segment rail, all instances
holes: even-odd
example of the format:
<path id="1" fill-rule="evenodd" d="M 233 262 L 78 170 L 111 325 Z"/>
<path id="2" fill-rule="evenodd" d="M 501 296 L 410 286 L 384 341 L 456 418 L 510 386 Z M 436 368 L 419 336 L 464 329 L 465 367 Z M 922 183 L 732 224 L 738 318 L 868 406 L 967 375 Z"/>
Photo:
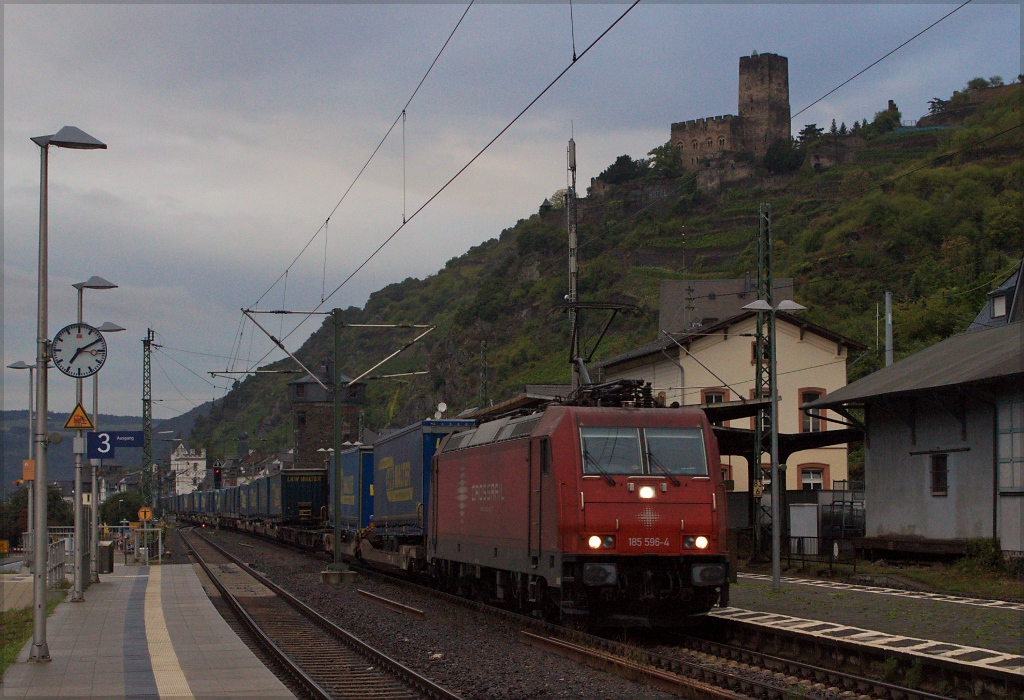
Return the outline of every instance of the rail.
<path id="1" fill-rule="evenodd" d="M 274 593 L 316 626 L 360 655 L 410 686 L 424 697 L 436 700 L 462 700 L 460 696 L 440 686 L 379 651 L 338 626 L 290 593 L 276 584 L 218 545 L 199 532 L 193 531 L 194 535 L 206 545 L 235 564 L 238 568 Z M 210 570 L 192 548 L 204 569 L 229 602 L 235 598 L 222 588 Z M 289 659 L 286 665 L 293 666 L 301 673 L 305 673 Z M 262 630 L 256 636 L 263 635 Z M 314 695 L 319 691 L 311 691 Z"/>

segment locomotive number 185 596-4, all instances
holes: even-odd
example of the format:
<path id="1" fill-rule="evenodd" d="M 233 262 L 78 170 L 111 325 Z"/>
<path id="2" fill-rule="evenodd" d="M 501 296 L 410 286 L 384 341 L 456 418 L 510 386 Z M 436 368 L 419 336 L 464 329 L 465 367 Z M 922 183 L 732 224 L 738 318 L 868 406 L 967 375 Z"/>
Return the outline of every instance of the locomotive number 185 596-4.
<path id="1" fill-rule="evenodd" d="M 669 538 L 652 538 L 648 537 L 644 538 L 638 537 L 631 537 L 626 539 L 628 540 L 628 546 L 633 547 L 666 547 L 670 546 Z"/>

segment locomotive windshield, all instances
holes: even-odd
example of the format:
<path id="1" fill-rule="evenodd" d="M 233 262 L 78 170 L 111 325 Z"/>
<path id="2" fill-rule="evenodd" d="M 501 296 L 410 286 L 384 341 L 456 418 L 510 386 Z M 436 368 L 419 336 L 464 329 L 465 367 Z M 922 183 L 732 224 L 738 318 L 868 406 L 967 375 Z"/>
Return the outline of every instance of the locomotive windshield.
<path id="1" fill-rule="evenodd" d="M 581 427 L 580 431 L 583 453 L 583 474 L 589 475 L 668 476 L 708 476 L 708 470 L 701 428 L 651 428 Z M 640 447 L 645 443 L 646 451 Z"/>
<path id="2" fill-rule="evenodd" d="M 640 475 L 644 473 L 643 462 L 641 455 L 639 429 L 633 428 L 580 427 L 583 449 L 583 466 L 584 474 L 602 475 L 603 474 Z"/>
<path id="3" fill-rule="evenodd" d="M 702 431 L 698 428 L 646 428 L 645 433 L 650 461 L 661 465 L 671 474 L 689 476 L 708 476 L 708 471 L 704 448 Z M 651 468 L 650 473 L 655 474 L 659 470 Z"/>

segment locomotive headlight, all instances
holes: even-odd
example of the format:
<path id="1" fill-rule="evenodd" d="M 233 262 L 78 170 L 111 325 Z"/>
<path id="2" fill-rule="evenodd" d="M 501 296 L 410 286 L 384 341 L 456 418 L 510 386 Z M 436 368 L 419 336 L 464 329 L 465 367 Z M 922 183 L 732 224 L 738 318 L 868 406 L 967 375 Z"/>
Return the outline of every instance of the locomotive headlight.
<path id="1" fill-rule="evenodd" d="M 698 549 L 703 549 L 707 548 L 709 543 L 708 539 L 704 536 L 698 536 L 695 540 L 695 544 Z"/>
<path id="2" fill-rule="evenodd" d="M 594 535 L 589 538 L 588 542 L 589 546 L 593 549 L 597 549 L 601 548 L 602 542 L 602 537 Z"/>
<path id="3" fill-rule="evenodd" d="M 644 486 L 640 488 L 639 493 L 640 498 L 645 499 L 652 499 L 655 495 L 655 489 L 649 486 Z"/>

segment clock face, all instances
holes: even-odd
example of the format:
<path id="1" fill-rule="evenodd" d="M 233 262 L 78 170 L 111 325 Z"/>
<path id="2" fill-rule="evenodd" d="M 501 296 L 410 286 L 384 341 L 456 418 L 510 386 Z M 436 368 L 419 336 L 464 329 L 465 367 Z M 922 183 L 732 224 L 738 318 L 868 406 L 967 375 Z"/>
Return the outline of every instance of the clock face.
<path id="1" fill-rule="evenodd" d="M 91 376 L 100 370 L 106 360 L 107 348 L 105 340 L 97 329 L 84 323 L 76 323 L 65 327 L 58 332 L 52 341 L 51 352 L 54 364 L 59 371 L 73 378 L 82 378 Z"/>

